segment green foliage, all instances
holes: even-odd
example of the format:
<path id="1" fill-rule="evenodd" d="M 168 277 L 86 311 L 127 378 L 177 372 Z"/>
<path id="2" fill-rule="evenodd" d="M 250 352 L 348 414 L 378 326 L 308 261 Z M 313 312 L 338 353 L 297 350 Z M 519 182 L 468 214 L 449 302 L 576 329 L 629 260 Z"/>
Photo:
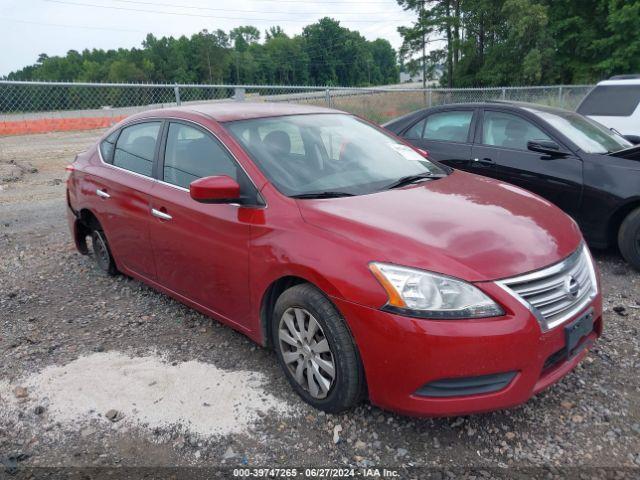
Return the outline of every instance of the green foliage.
<path id="1" fill-rule="evenodd" d="M 595 67 L 606 74 L 619 73 L 640 72 L 640 29 L 638 24 L 640 19 L 640 0 L 627 1 L 623 0 L 608 0 L 609 12 L 606 24 L 606 31 L 608 35 L 597 42 L 597 46 L 605 55 L 601 61 Z"/>
<path id="2" fill-rule="evenodd" d="M 434 38 L 442 38 L 446 47 L 424 56 L 427 73 L 437 63 L 445 63 L 443 84 L 460 87 L 473 86 L 591 83 L 615 74 L 640 73 L 640 0 L 396 0 L 402 7 L 416 12 L 417 20 L 412 26 L 399 28 L 404 41 L 401 54 L 406 54 L 406 63 L 415 70 L 421 68 L 423 60 L 421 52 L 423 37 L 427 43 Z"/>
<path id="3" fill-rule="evenodd" d="M 386 39 L 368 41 L 358 32 L 343 27 L 335 19 L 325 18 L 305 27 L 300 35 L 289 37 L 279 25 L 267 29 L 262 36 L 258 29 L 249 25 L 236 27 L 229 32 L 204 30 L 190 37 L 156 37 L 149 33 L 140 48 L 109 50 L 70 50 L 65 57 L 50 57 L 43 53 L 34 64 L 8 75 L 8 79 L 25 80 L 107 82 L 293 84 L 360 86 L 396 83 L 398 76 L 398 62 L 412 74 L 424 69 L 427 78 L 433 77 L 437 67 L 444 66 L 443 85 L 460 87 L 479 86 L 591 83 L 615 74 L 640 73 L 640 0 L 396 0 L 401 7 L 416 14 L 413 24 L 398 28 L 404 42 L 397 54 Z"/>
<path id="4" fill-rule="evenodd" d="M 328 18 L 324 18 L 316 23 L 303 28 L 302 37 L 304 44 L 304 48 L 309 60 L 309 75 L 311 83 L 321 85 L 362 85 L 386 83 L 396 83 L 398 78 L 398 71 L 395 52 L 388 41 L 379 39 L 373 42 L 367 41 L 360 33 L 341 27 L 338 21 Z M 377 59 L 383 63 L 375 65 Z"/>
<path id="5" fill-rule="evenodd" d="M 446 22 L 442 14 L 441 6 L 432 1 L 414 0 L 397 0 L 398 4 L 405 10 L 414 10 L 417 15 L 416 21 L 410 26 L 402 26 L 397 29 L 404 40 L 399 52 L 400 61 L 404 68 L 412 74 L 422 71 L 425 78 L 432 78 L 436 64 L 443 58 L 443 50 L 431 50 L 427 45 L 433 40 L 429 37 L 434 34 L 440 34 L 444 26 L 446 30 Z"/>
<path id="6" fill-rule="evenodd" d="M 189 37 L 157 37 L 149 33 L 140 48 L 112 50 L 85 50 L 81 53 L 71 50 L 63 57 L 48 57 L 45 53 L 39 56 L 37 63 L 10 74 L 8 78 L 14 80 L 37 80 L 60 81 L 236 84 L 300 84 L 359 86 L 396 83 L 398 78 L 396 53 L 387 40 L 368 41 L 357 32 L 342 27 L 336 19 L 325 18 L 305 27 L 302 34 L 290 37 L 278 26 L 272 27 L 265 32 L 264 41 L 260 42 L 261 32 L 253 26 L 240 26 L 227 33 L 219 29 L 212 32 L 204 30 Z"/>

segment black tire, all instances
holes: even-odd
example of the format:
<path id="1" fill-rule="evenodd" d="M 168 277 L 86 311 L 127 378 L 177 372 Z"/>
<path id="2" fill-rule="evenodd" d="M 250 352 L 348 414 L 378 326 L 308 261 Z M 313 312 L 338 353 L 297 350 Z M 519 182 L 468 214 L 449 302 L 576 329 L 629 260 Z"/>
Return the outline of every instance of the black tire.
<path id="1" fill-rule="evenodd" d="M 357 348 L 343 318 L 329 299 L 319 290 L 311 284 L 300 284 L 290 288 L 281 294 L 275 305 L 271 331 L 273 343 L 280 365 L 291 386 L 302 399 L 317 409 L 332 413 L 336 413 L 352 408 L 362 400 L 366 389 L 364 372 Z M 311 343 L 315 343 L 317 338 L 326 338 L 330 351 L 321 355 L 330 355 L 335 372 L 329 388 L 323 399 L 312 395 L 308 386 L 304 387 L 296 380 L 292 363 L 286 364 L 283 354 L 296 354 L 293 350 L 282 351 L 295 348 L 283 342 L 279 335 L 280 327 L 285 324 L 284 313 L 290 313 L 293 309 L 302 309 L 314 317 L 320 328 Z M 304 373 L 305 383 L 309 381 L 308 368 Z M 311 318 L 307 318 L 306 325 L 310 325 Z M 303 360 L 298 360 L 297 365 Z M 309 355 L 315 355 L 312 351 Z"/>
<path id="2" fill-rule="evenodd" d="M 618 245 L 622 255 L 629 264 L 635 269 L 640 271 L 640 208 L 637 208 L 627 215 L 620 228 L 618 234 Z"/>
<path id="3" fill-rule="evenodd" d="M 91 234 L 94 257 L 99 268 L 109 275 L 116 275 L 118 272 L 114 259 L 112 255 L 105 235 L 102 230 L 94 229 Z"/>

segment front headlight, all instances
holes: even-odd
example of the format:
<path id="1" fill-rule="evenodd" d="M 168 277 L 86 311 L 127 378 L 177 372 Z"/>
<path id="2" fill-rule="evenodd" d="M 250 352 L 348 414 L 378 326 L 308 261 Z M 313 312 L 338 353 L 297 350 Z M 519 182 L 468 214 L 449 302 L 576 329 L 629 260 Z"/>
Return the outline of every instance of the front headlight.
<path id="1" fill-rule="evenodd" d="M 403 314 L 428 318 L 441 319 L 477 318 L 499 316 L 504 314 L 503 309 L 476 287 L 466 282 L 449 277 L 421 270 L 384 263 L 372 262 L 369 266 L 373 274 L 387 292 L 389 299 L 386 308 Z"/>

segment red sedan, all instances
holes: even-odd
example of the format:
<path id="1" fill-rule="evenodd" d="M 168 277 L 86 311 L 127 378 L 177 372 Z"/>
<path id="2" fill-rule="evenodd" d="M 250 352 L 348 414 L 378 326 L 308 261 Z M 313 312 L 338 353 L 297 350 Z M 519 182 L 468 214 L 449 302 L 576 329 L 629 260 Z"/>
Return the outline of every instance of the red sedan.
<path id="1" fill-rule="evenodd" d="M 413 415 L 453 415 L 497 409 L 520 404 L 573 369 L 602 330 L 601 298 L 595 265 L 574 221 L 542 198 L 506 183 L 450 169 L 388 133 L 352 115 L 319 107 L 256 103 L 221 103 L 150 111 L 130 117 L 111 129 L 95 146 L 75 159 L 68 182 L 68 219 L 78 250 L 86 255 L 89 236 L 98 265 L 109 274 L 121 272 L 147 284 L 273 348 L 292 387 L 306 402 L 329 413 L 348 409 L 366 396 L 377 406 Z"/>

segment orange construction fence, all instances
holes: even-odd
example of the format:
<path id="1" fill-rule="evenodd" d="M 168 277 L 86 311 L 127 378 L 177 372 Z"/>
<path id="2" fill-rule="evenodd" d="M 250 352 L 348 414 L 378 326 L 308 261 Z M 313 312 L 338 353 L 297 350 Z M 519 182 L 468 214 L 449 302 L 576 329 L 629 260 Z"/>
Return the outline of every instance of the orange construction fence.
<path id="1" fill-rule="evenodd" d="M 61 118 L 34 119 L 15 121 L 0 121 L 0 136 L 13 135 L 19 135 L 37 133 L 44 133 L 58 131 L 70 131 L 96 129 L 109 127 L 114 124 L 127 117 L 127 115 L 119 116 L 91 117 Z"/>

